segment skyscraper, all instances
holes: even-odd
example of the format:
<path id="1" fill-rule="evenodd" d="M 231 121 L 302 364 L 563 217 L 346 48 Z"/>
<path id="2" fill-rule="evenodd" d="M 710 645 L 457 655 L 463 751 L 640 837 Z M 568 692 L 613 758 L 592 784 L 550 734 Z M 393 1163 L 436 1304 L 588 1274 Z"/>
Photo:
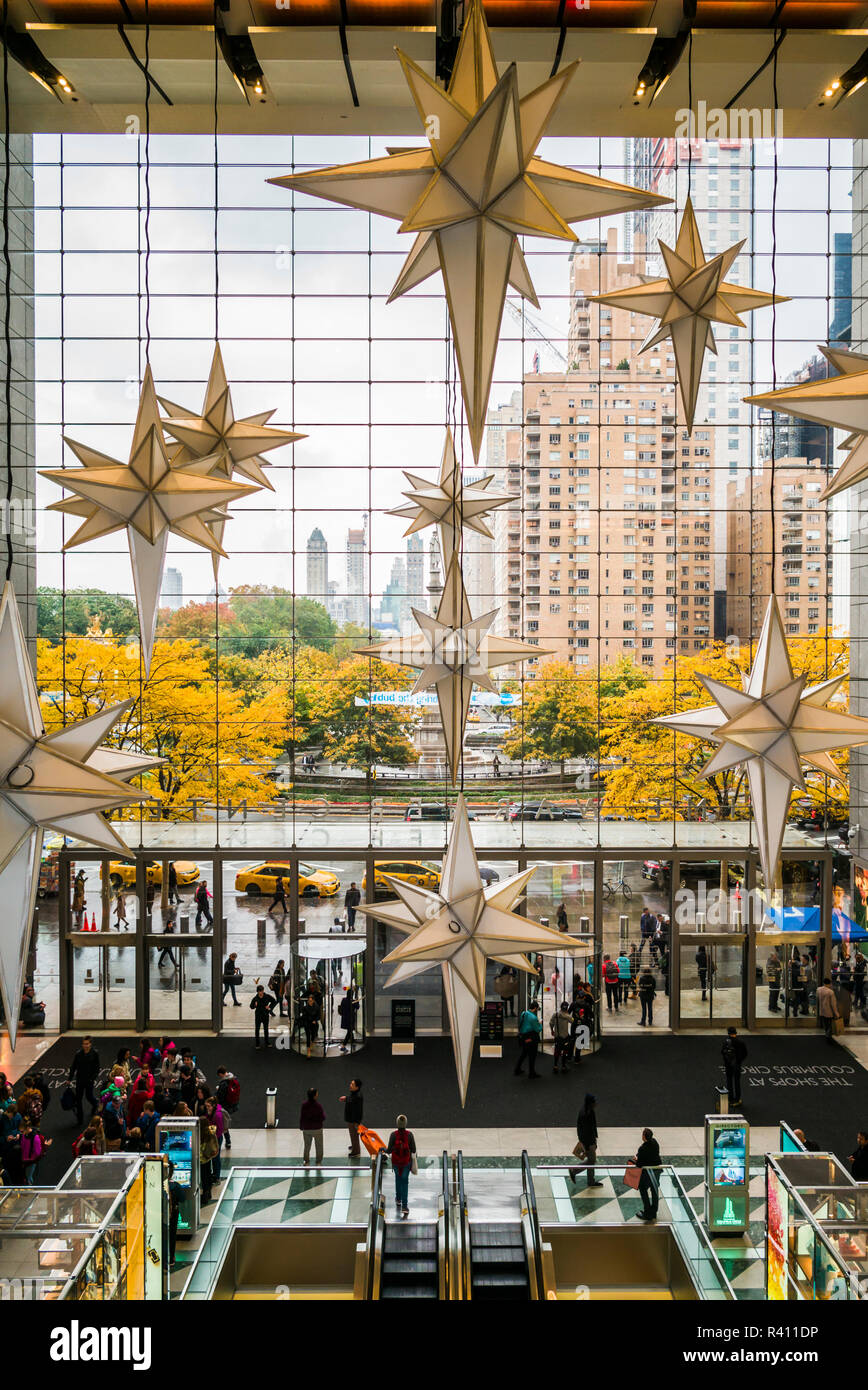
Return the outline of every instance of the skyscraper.
<path id="1" fill-rule="evenodd" d="M 364 627 L 368 626 L 370 618 L 370 597 L 368 542 L 368 519 L 366 513 L 361 528 L 349 528 L 347 533 L 346 550 L 347 594 L 347 612 L 349 620 Z"/>
<path id="2" fill-rule="evenodd" d="M 850 343 L 851 337 L 852 309 L 852 234 L 844 232 L 834 233 L 833 246 L 833 293 L 829 339 L 833 343 Z"/>
<path id="3" fill-rule="evenodd" d="M 306 581 L 306 592 L 308 596 L 327 607 L 329 596 L 328 562 L 328 548 L 324 535 L 318 527 L 311 532 L 307 542 Z"/>
<path id="4" fill-rule="evenodd" d="M 416 533 L 407 538 L 406 555 L 406 564 L 408 607 L 426 608 L 425 592 L 425 563 L 424 542 L 421 534 Z"/>
<path id="5" fill-rule="evenodd" d="M 160 597 L 160 606 L 175 611 L 183 606 L 183 578 L 180 570 L 173 567 L 167 567 L 164 574 Z"/>

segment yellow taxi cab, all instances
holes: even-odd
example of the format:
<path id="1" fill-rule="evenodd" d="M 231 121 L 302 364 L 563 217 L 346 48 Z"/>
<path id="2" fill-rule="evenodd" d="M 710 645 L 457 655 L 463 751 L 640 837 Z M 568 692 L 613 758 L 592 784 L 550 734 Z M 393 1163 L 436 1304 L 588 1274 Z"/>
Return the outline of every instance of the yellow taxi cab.
<path id="1" fill-rule="evenodd" d="M 392 861 L 384 860 L 375 862 L 374 890 L 376 894 L 389 894 L 392 890 L 386 875 L 412 885 L 431 890 L 439 888 L 441 876 L 439 871 L 433 866 L 422 861 Z M 366 890 L 366 875 L 362 882 L 362 890 Z"/>
<path id="2" fill-rule="evenodd" d="M 136 881 L 136 868 L 134 863 L 126 861 L 112 861 L 109 867 L 111 887 L 116 890 L 123 886 L 125 888 L 134 888 Z M 200 867 L 191 861 L 173 860 L 179 887 L 188 886 L 196 882 L 200 875 Z M 151 860 L 147 862 L 146 870 L 147 882 L 158 886 L 162 886 L 163 862 Z"/>
<path id="3" fill-rule="evenodd" d="M 236 876 L 235 885 L 236 891 L 254 897 L 263 893 L 274 894 L 278 876 L 283 876 L 285 891 L 290 891 L 290 864 L 285 862 L 271 860 L 242 870 Z M 298 870 L 299 895 L 328 897 L 336 895 L 340 886 L 339 878 L 333 872 L 305 863 L 299 863 Z"/>

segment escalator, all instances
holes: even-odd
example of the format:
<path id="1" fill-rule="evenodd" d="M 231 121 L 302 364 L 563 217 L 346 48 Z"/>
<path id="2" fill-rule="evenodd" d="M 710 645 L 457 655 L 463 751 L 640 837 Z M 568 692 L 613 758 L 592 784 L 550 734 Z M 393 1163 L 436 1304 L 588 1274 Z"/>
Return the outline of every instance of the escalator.
<path id="1" fill-rule="evenodd" d="M 388 1164 L 382 1151 L 375 1164 L 368 1241 L 368 1272 L 366 1298 L 374 1300 L 417 1299 L 444 1300 L 449 1297 L 449 1236 L 451 1223 L 450 1168 L 448 1155 L 444 1152 L 436 1170 L 427 1170 L 414 1180 L 414 1208 L 418 1206 L 422 1214 L 412 1221 L 398 1217 L 387 1219 L 383 1183 Z"/>
<path id="2" fill-rule="evenodd" d="M 461 1218 L 463 1261 L 463 1298 L 481 1301 L 530 1301 L 546 1298 L 542 1266 L 543 1256 L 538 1215 L 529 1160 L 526 1152 L 522 1156 L 521 1174 L 516 1176 L 514 1189 L 503 1172 L 502 1184 L 493 1204 L 486 1194 L 474 1190 L 472 1175 L 469 1187 L 465 1177 L 463 1154 L 459 1151 L 456 1158 L 457 1198 Z"/>

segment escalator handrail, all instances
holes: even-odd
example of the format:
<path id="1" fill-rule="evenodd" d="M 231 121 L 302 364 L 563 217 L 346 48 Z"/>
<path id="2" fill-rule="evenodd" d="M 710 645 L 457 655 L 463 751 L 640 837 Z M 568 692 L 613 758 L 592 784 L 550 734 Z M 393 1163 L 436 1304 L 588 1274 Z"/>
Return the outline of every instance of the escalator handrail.
<path id="1" fill-rule="evenodd" d="M 375 1253 L 382 1196 L 382 1186 L 384 1166 L 384 1150 L 380 1150 L 376 1156 L 372 1184 L 372 1192 L 367 1241 L 368 1257 L 367 1283 L 366 1296 L 368 1300 L 374 1299 Z"/>
<path id="2" fill-rule="evenodd" d="M 463 1151 L 459 1148 L 456 1153 L 455 1165 L 458 1205 L 458 1216 L 461 1245 L 458 1262 L 461 1272 L 461 1281 L 460 1295 L 466 1302 L 472 1298 L 472 1283 L 470 1267 L 470 1245 L 467 1204 L 464 1176 Z"/>
<path id="3" fill-rule="evenodd" d="M 529 1212 L 533 1244 L 534 1269 L 537 1287 L 537 1297 L 542 1300 L 546 1298 L 545 1291 L 542 1260 L 542 1241 L 540 1223 L 530 1160 L 527 1151 L 523 1150 L 521 1156 L 522 1184 L 524 1198 Z"/>

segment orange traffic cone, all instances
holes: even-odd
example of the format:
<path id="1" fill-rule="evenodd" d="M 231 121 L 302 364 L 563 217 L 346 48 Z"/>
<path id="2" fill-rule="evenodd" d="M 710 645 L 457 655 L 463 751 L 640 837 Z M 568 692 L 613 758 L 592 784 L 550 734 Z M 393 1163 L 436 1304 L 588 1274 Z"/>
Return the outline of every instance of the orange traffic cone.
<path id="1" fill-rule="evenodd" d="M 91 931 L 96 931 L 98 930 L 95 917 L 95 910 L 92 914 L 91 923 Z"/>

